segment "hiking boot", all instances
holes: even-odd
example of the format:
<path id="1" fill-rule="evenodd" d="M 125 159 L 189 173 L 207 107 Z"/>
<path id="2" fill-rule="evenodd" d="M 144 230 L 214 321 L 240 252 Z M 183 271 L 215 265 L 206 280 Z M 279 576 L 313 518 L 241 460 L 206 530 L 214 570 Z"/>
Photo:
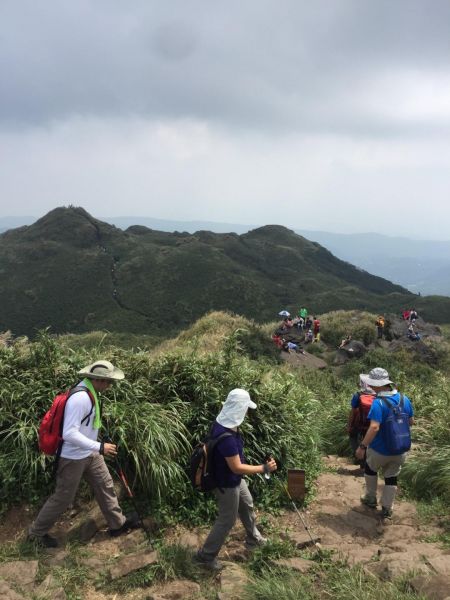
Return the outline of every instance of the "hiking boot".
<path id="1" fill-rule="evenodd" d="M 117 537 L 121 535 L 130 533 L 132 529 L 137 529 L 142 526 L 140 524 L 137 520 L 127 518 L 124 523 L 120 528 L 116 529 L 109 529 L 109 533 L 111 537 Z"/>
<path id="2" fill-rule="evenodd" d="M 267 544 L 269 540 L 267 538 L 261 537 L 260 538 L 253 540 L 245 540 L 245 546 L 247 550 L 253 550 L 259 547 L 261 547 Z"/>
<path id="3" fill-rule="evenodd" d="M 384 520 L 385 519 L 391 520 L 392 518 L 393 513 L 392 509 L 384 507 L 382 507 L 381 510 L 381 516 Z"/>
<path id="4" fill-rule="evenodd" d="M 360 500 L 362 504 L 371 508 L 376 508 L 377 506 L 377 501 L 376 497 L 365 494 L 366 495 L 361 496 Z"/>
<path id="5" fill-rule="evenodd" d="M 223 569 L 224 565 L 215 558 L 211 560 L 206 559 L 199 550 L 197 553 L 193 555 L 192 560 L 195 564 L 211 571 L 218 572 Z"/>
<path id="6" fill-rule="evenodd" d="M 54 538 L 47 534 L 42 536 L 38 536 L 28 535 L 26 540 L 29 542 L 35 543 L 37 546 L 45 548 L 54 548 L 58 547 L 58 541 Z"/>

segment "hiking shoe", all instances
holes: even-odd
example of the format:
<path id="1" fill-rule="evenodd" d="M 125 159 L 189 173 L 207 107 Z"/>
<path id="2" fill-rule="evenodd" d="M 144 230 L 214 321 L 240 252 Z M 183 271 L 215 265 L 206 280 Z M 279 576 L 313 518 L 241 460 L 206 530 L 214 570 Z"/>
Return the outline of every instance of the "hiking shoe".
<path id="1" fill-rule="evenodd" d="M 361 499 L 361 503 L 371 508 L 376 508 L 377 506 L 377 501 L 376 497 L 372 496 L 366 494 L 366 495 L 361 496 L 360 501 Z"/>
<path id="2" fill-rule="evenodd" d="M 387 519 L 391 520 L 392 518 L 393 513 L 392 509 L 384 507 L 382 507 L 381 510 L 381 515 L 383 519 Z"/>
<path id="3" fill-rule="evenodd" d="M 192 560 L 195 564 L 211 571 L 218 572 L 223 569 L 224 565 L 215 558 L 211 560 L 206 559 L 200 551 L 193 555 Z"/>
<path id="4" fill-rule="evenodd" d="M 245 541 L 245 545 L 246 549 L 251 550 L 253 550 L 259 547 L 261 547 L 267 544 L 269 540 L 267 538 L 261 537 L 255 540 L 247 540 Z"/>
<path id="5" fill-rule="evenodd" d="M 128 534 L 133 529 L 137 529 L 141 526 L 139 522 L 133 519 L 127 518 L 124 523 L 120 528 L 116 529 L 109 529 L 109 533 L 111 537 L 117 537 L 124 534 Z"/>
<path id="6" fill-rule="evenodd" d="M 54 538 L 47 534 L 42 536 L 38 536 L 28 535 L 26 541 L 34 543 L 38 546 L 46 548 L 54 548 L 58 547 L 58 541 Z"/>

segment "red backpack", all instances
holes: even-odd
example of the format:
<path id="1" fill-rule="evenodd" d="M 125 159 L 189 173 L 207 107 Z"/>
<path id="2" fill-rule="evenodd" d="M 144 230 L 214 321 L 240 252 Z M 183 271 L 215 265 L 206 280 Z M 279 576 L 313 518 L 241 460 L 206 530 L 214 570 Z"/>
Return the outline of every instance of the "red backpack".
<path id="1" fill-rule="evenodd" d="M 89 422 L 89 419 L 92 414 L 95 404 L 95 400 L 90 391 L 85 386 L 76 386 L 59 394 L 55 397 L 50 408 L 44 416 L 40 424 L 38 434 L 40 451 L 46 454 L 59 456 L 62 448 L 63 440 L 62 435 L 63 433 L 65 409 L 68 399 L 74 394 L 81 391 L 87 392 L 91 400 L 91 409 L 88 415 L 82 419 L 81 424 L 85 421 Z"/>
<path id="2" fill-rule="evenodd" d="M 357 431 L 361 433 L 365 434 L 369 428 L 370 422 L 368 415 L 374 399 L 376 398 L 375 394 L 364 393 L 360 392 L 359 395 L 359 402 L 358 406 L 359 412 L 359 416 L 357 422 L 355 423 Z"/>

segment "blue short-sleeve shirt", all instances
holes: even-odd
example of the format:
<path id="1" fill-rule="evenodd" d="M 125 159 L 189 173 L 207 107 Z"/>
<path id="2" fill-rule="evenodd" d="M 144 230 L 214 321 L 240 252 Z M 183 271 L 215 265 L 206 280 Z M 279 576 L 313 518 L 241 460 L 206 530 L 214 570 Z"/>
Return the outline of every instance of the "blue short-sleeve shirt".
<path id="1" fill-rule="evenodd" d="M 389 409 L 381 399 L 380 397 L 376 397 L 371 407 L 368 418 L 377 422 L 381 425 L 379 430 L 373 440 L 369 445 L 370 448 L 381 454 L 388 456 L 391 455 L 385 444 L 383 434 L 383 425 L 389 413 Z M 403 394 L 405 412 L 411 417 L 413 417 L 414 413 L 411 402 L 407 396 Z M 383 396 L 392 404 L 397 405 L 399 404 L 401 395 L 398 391 L 397 393 L 387 396 Z"/>
<path id="2" fill-rule="evenodd" d="M 357 392 L 352 396 L 351 403 L 351 407 L 354 408 L 358 408 L 358 407 L 360 403 L 360 394 L 361 393 Z"/>
<path id="3" fill-rule="evenodd" d="M 214 473 L 219 488 L 230 488 L 240 486 L 242 475 L 236 474 L 231 471 L 225 459 L 228 457 L 239 455 L 242 463 L 246 463 L 243 451 L 244 444 L 240 433 L 233 431 L 233 429 L 227 428 L 215 422 L 211 433 L 212 437 L 216 437 L 225 432 L 230 432 L 232 435 L 223 439 L 217 443 L 213 453 Z"/>

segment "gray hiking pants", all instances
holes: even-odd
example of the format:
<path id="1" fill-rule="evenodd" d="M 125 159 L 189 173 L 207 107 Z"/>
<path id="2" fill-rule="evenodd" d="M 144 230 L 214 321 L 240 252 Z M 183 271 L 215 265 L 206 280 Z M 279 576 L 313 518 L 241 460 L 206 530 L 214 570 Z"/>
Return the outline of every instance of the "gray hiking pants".
<path id="1" fill-rule="evenodd" d="M 213 560 L 218 554 L 228 534 L 234 525 L 238 515 L 246 531 L 246 544 L 255 546 L 262 537 L 255 524 L 255 516 L 253 508 L 253 500 L 251 494 L 245 481 L 242 478 L 240 486 L 232 488 L 224 488 L 223 493 L 217 489 L 214 491 L 218 504 L 218 515 L 214 524 L 200 552 L 200 553 L 205 560 Z"/>
<path id="2" fill-rule="evenodd" d="M 48 499 L 40 511 L 36 519 L 29 528 L 29 535 L 40 537 L 46 534 L 62 514 L 73 502 L 82 477 L 86 480 L 93 490 L 96 499 L 110 529 L 119 529 L 126 520 L 119 505 L 115 491 L 112 478 L 105 463 L 103 456 L 95 454 L 84 459 L 74 460 L 60 457 L 56 477 L 56 490 Z"/>

